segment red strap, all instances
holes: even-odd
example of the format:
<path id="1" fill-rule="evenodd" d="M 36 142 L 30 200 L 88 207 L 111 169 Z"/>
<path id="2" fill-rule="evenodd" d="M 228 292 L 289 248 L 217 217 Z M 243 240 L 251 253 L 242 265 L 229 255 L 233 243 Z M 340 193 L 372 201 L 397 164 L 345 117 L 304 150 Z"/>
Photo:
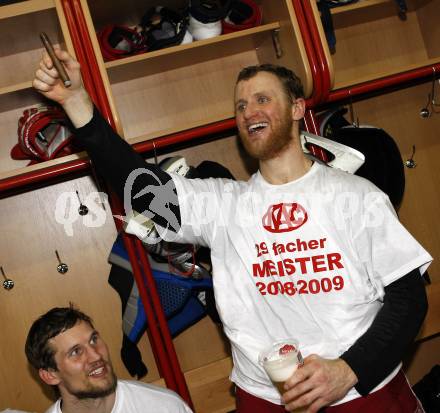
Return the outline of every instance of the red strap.
<path id="1" fill-rule="evenodd" d="M 317 158 L 326 163 L 330 160 L 326 150 L 323 148 L 319 146 L 309 142 L 308 141 L 305 145 L 312 155 Z"/>
<path id="2" fill-rule="evenodd" d="M 98 39 L 104 59 L 108 61 L 119 59 L 123 57 L 138 54 L 147 51 L 146 39 L 135 29 L 126 26 L 116 25 L 107 25 L 103 30 L 98 33 Z M 118 45 L 112 46 L 109 40 L 111 35 L 117 34 L 120 38 L 118 44 L 123 41 L 127 47 L 126 49 L 118 48 Z"/>
<path id="3" fill-rule="evenodd" d="M 73 136 L 68 126 L 69 122 L 67 116 L 60 108 L 53 106 L 41 106 L 27 109 L 23 112 L 23 116 L 18 120 L 18 142 L 21 152 L 14 147 L 10 155 L 17 159 L 23 159 L 23 155 L 33 160 L 47 160 L 55 158 L 57 155 L 66 154 L 61 152 L 67 147 L 73 138 Z M 55 128 L 49 129 L 52 124 Z M 40 140 L 45 138 L 45 143 Z M 67 153 L 73 152 L 68 149 Z M 46 132 L 47 136 L 43 134 Z"/>

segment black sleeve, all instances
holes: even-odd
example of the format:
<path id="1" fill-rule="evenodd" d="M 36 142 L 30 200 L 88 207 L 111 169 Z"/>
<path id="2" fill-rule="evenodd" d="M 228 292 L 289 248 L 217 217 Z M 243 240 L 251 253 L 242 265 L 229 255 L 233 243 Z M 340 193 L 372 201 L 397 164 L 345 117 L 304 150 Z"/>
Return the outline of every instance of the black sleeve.
<path id="1" fill-rule="evenodd" d="M 426 315 L 428 306 L 424 282 L 417 268 L 405 276 L 385 287 L 384 304 L 369 328 L 341 357 L 351 368 L 357 376 L 359 380 L 355 387 L 360 394 L 365 396 L 385 378 L 401 361 L 405 353 L 414 341 Z"/>
<path id="2" fill-rule="evenodd" d="M 128 191 L 132 209 L 146 216 L 163 227 L 177 231 L 180 226 L 181 219 L 175 186 L 170 175 L 163 171 L 155 165 L 147 163 L 140 155 L 133 150 L 131 146 L 116 133 L 112 129 L 95 107 L 92 120 L 83 127 L 76 129 L 75 139 L 84 146 L 98 174 L 103 177 L 120 199 L 124 202 L 124 188 L 131 173 L 138 169 L 142 171 L 132 182 L 131 190 Z M 136 197 L 137 193 L 142 195 Z"/>

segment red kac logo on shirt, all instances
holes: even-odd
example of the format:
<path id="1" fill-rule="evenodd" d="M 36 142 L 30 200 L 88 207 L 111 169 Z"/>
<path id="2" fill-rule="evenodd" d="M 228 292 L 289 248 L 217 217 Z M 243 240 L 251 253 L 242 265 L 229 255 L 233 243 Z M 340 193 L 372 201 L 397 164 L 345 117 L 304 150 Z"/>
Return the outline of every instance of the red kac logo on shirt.
<path id="1" fill-rule="evenodd" d="M 292 231 L 302 226 L 307 221 L 308 217 L 307 213 L 301 205 L 297 203 L 282 203 L 271 205 L 265 215 L 263 216 L 262 221 L 263 227 L 268 231 L 274 233 L 279 233 Z"/>

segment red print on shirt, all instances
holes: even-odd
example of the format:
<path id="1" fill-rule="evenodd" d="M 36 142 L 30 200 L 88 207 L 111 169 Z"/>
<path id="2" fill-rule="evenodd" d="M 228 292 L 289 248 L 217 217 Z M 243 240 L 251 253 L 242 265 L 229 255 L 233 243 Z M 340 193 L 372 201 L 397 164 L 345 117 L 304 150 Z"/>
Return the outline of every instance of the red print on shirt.
<path id="1" fill-rule="evenodd" d="M 262 221 L 263 227 L 268 231 L 273 233 L 290 232 L 302 226 L 307 221 L 308 217 L 307 213 L 301 205 L 297 203 L 282 203 L 271 205 L 265 215 L 263 216 Z"/>

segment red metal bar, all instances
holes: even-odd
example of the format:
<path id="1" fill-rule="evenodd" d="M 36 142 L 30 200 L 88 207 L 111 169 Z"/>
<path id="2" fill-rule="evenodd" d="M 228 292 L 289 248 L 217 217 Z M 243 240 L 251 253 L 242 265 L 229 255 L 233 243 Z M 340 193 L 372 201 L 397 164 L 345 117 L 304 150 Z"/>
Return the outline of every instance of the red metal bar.
<path id="1" fill-rule="evenodd" d="M 149 297 L 140 265 L 136 253 L 134 241 L 131 236 L 122 231 L 123 242 L 129 257 L 133 272 L 134 277 L 136 282 L 147 319 L 151 335 L 154 352 L 160 362 L 159 367 L 162 375 L 166 383 L 167 387 L 178 393 L 178 387 L 170 363 L 164 362 L 168 358 L 161 338 L 161 334 L 155 315 L 158 312 L 154 309 Z"/>
<path id="2" fill-rule="evenodd" d="M 166 136 L 145 141 L 134 144 L 133 147 L 136 151 L 141 153 L 149 151 L 155 148 L 163 148 L 171 146 L 175 144 L 187 142 L 191 141 L 195 141 L 200 138 L 221 133 L 236 128 L 235 118 L 222 121 L 188 130 Z"/>
<path id="3" fill-rule="evenodd" d="M 144 270 L 145 280 L 150 289 L 149 291 L 152 301 L 153 306 L 156 311 L 157 318 L 160 326 L 165 345 L 165 348 L 169 356 L 172 361 L 172 365 L 178 365 L 179 363 L 169 330 L 167 322 L 159 296 L 154 278 L 148 260 L 146 252 L 140 240 L 136 238 L 135 243 L 136 248 L 141 261 L 142 266 Z M 176 377 L 177 391 L 188 404 L 193 408 L 192 402 L 188 388 L 185 379 L 182 380 Z"/>
<path id="4" fill-rule="evenodd" d="M 108 100 L 106 94 L 105 88 L 100 73 L 99 66 L 96 59 L 89 33 L 80 2 L 77 0 L 71 0 L 79 33 L 81 33 L 82 40 L 82 44 L 86 59 L 83 61 L 90 69 L 91 76 L 95 87 L 96 93 L 99 103 L 99 107 L 103 116 L 114 129 L 116 129 L 116 127 Z"/>
<path id="5" fill-rule="evenodd" d="M 316 57 L 317 64 L 319 68 L 321 84 L 320 89 L 320 100 L 321 102 L 326 100 L 329 94 L 331 85 L 331 76 L 326 54 L 325 54 L 321 38 L 311 4 L 309 0 L 301 0 L 302 5 L 305 17 L 314 49 Z"/>
<path id="6" fill-rule="evenodd" d="M 127 234 L 123 233 L 123 240 L 129 256 L 134 276 L 144 308 L 145 313 L 148 321 L 151 337 L 152 345 L 159 361 L 158 365 L 168 387 L 177 391 L 176 381 L 170 365 L 167 361 L 167 356 L 165 352 L 160 333 L 155 318 L 152 306 L 142 277 L 142 273 L 136 256 L 135 247 L 133 241 Z M 80 41 L 79 33 L 83 32 L 87 32 L 84 20 L 73 17 L 78 15 L 78 9 L 76 9 L 76 14 L 72 13 L 71 5 L 68 0 L 63 0 L 63 7 L 66 17 L 77 57 L 81 64 L 81 68 L 84 84 L 88 92 L 94 101 L 100 108 L 103 113 L 107 115 L 107 120 L 114 126 L 113 118 L 111 116 L 111 112 L 106 110 L 109 105 L 95 86 L 101 82 L 101 78 L 97 79 L 95 73 L 99 76 L 99 71 L 94 73 L 95 67 L 90 72 L 90 66 L 86 63 L 91 61 L 90 50 L 84 51 L 82 47 L 85 43 Z M 123 215 L 120 205 L 112 193 L 111 195 L 112 199 L 113 211 L 118 213 L 118 215 Z M 115 218 L 115 224 L 119 231 L 122 229 L 121 222 Z M 89 161 L 83 160 L 81 166 L 89 166 Z M 29 178 L 35 180 L 36 176 L 32 174 Z M 80 28 L 79 32 L 75 25 L 75 21 Z M 55 173 L 61 172 L 58 167 Z M 41 172 L 39 176 L 44 176 Z"/>
<path id="7" fill-rule="evenodd" d="M 88 63 L 91 59 L 89 49 L 87 54 L 83 48 L 85 37 L 84 32 L 87 32 L 87 40 L 90 41 L 84 20 L 78 19 L 78 3 L 72 12 L 70 0 L 64 0 L 63 5 L 65 13 L 67 14 L 70 22 L 70 28 L 72 35 L 72 39 L 77 56 L 81 66 L 84 84 L 89 86 L 87 89 L 95 103 L 113 124 L 113 119 L 109 110 L 107 101 L 103 97 L 102 93 L 98 93 L 97 85 L 102 81 L 98 72 L 93 71 Z M 142 275 L 136 255 L 133 241 L 123 233 L 123 240 L 129 256 L 132 265 L 133 273 L 141 298 L 149 325 L 151 338 L 151 343 L 158 360 L 158 367 L 165 380 L 168 387 L 174 390 L 177 390 L 175 379 L 170 365 L 167 361 L 167 355 L 165 354 L 160 332 L 157 326 L 154 314 L 146 289 L 145 285 L 142 281 Z M 113 211 L 118 215 L 123 215 L 122 208 L 116 197 L 112 193 L 110 195 L 112 201 Z M 121 222 L 115 218 L 115 225 L 121 231 Z M 80 42 L 80 33 L 82 40 Z"/>
<path id="8" fill-rule="evenodd" d="M 89 162 L 86 158 L 82 160 L 77 160 L 59 165 L 48 167 L 35 171 L 24 173 L 20 175 L 13 176 L 0 180 L 0 194 L 6 191 L 42 182 L 48 181 L 56 177 L 86 170 L 90 167 Z"/>
<path id="9" fill-rule="evenodd" d="M 369 93 L 397 85 L 406 83 L 426 77 L 432 76 L 433 72 L 440 73 L 440 63 L 436 63 L 436 64 L 390 76 L 374 80 L 357 85 L 348 88 L 340 89 L 330 93 L 326 103 L 330 103 L 349 98 L 350 97 Z"/>
<path id="10" fill-rule="evenodd" d="M 167 359 L 167 355 L 165 352 L 165 346 L 162 340 L 162 336 L 158 324 L 150 295 L 147 290 L 147 285 L 144 280 L 143 270 L 139 264 L 139 260 L 136 253 L 135 237 L 124 232 L 122 222 L 117 216 L 124 216 L 125 212 L 120 199 L 111 191 L 109 197 L 111 201 L 115 225 L 119 233 L 122 234 L 124 245 L 127 251 L 132 268 L 135 281 L 137 285 L 148 323 L 149 333 L 149 338 L 160 375 L 164 378 L 166 385 L 172 390 L 177 391 L 177 384 L 170 364 Z"/>
<path id="11" fill-rule="evenodd" d="M 82 44 L 80 36 L 78 31 L 76 27 L 76 22 L 72 8 L 69 0 L 62 0 L 62 5 L 66 20 L 69 30 L 77 58 L 79 62 L 86 62 L 87 60 L 84 54 L 81 44 Z M 90 72 L 89 68 L 87 64 L 82 64 L 81 69 L 84 85 L 92 100 L 97 104 L 98 102 L 97 94 L 93 82 L 93 78 Z"/>
<path id="12" fill-rule="evenodd" d="M 300 29 L 309 64 L 312 73 L 313 85 L 313 89 L 311 97 L 306 102 L 307 107 L 313 107 L 321 102 L 322 88 L 321 72 L 316 58 L 314 46 L 308 29 L 308 25 L 301 2 L 301 0 L 292 0 L 292 2 Z"/>
<path id="13" fill-rule="evenodd" d="M 177 390 L 176 382 L 167 354 L 163 351 L 164 345 L 161 334 L 157 325 L 151 302 L 146 289 L 133 242 L 129 237 L 124 234 L 123 238 L 133 270 L 134 277 L 139 291 L 146 291 L 140 295 L 146 316 L 150 327 L 152 348 L 158 362 L 158 366 L 160 373 L 163 377 L 167 386 L 173 390 Z M 81 56 L 84 60 L 80 60 L 81 66 L 86 66 L 89 70 L 86 76 L 90 76 L 96 95 L 96 103 L 103 115 L 114 129 L 115 125 L 105 93 L 100 74 L 91 43 L 81 6 L 77 1 L 71 0 L 70 3 L 73 8 L 73 13 L 76 24 L 76 31 L 81 34 Z M 111 194 L 112 205 L 114 210 L 116 209 L 119 215 L 124 215 L 123 210 L 116 196 Z M 115 225 L 120 229 L 120 222 L 115 218 Z"/>
<path id="14" fill-rule="evenodd" d="M 163 336 L 154 335 L 156 343 L 154 350 L 159 352 L 157 355 L 163 372 L 163 376 L 167 386 L 175 390 L 192 406 L 192 403 L 183 373 L 176 355 L 169 330 L 152 274 L 150 266 L 145 256 L 145 252 L 141 246 L 138 250 L 143 268 L 146 275 L 146 284 L 149 289 L 149 296 L 151 297 L 152 305 L 148 299 L 148 295 L 141 296 L 145 311 L 147 312 L 147 306 L 154 311 L 159 323 L 159 331 Z M 79 31 L 82 35 L 82 45 L 87 58 L 87 63 L 89 66 L 100 105 L 99 106 L 103 115 L 115 130 L 116 126 L 112 114 L 91 41 L 81 5 L 78 0 L 72 0 L 76 20 Z M 134 250 L 130 258 L 133 267 L 139 266 Z M 136 277 L 136 282 L 139 289 L 145 288 L 142 277 Z M 163 352 L 161 340 L 162 339 L 167 352 Z M 125 247 L 133 248 L 128 241 Z"/>

